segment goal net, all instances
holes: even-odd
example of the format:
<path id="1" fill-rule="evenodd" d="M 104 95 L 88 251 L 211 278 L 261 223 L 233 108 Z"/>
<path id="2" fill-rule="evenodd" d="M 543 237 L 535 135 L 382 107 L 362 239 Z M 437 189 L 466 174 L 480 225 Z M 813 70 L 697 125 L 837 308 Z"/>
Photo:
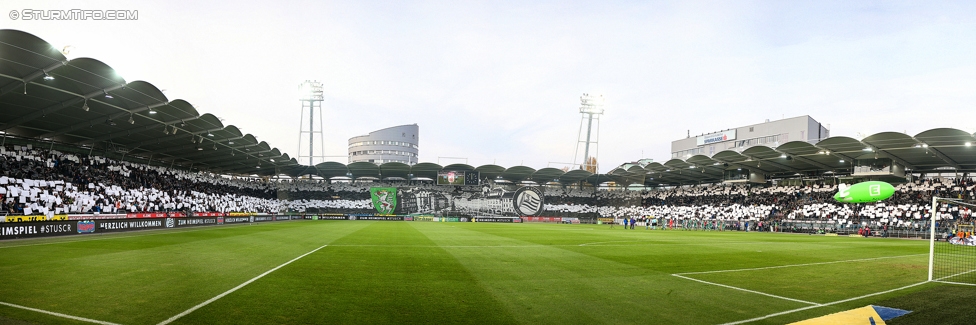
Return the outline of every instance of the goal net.
<path id="1" fill-rule="evenodd" d="M 976 202 L 936 197 L 933 201 L 932 211 L 936 217 L 931 218 L 929 266 L 929 281 L 976 286 L 976 234 L 972 214 L 965 219 L 960 211 L 976 210 Z"/>

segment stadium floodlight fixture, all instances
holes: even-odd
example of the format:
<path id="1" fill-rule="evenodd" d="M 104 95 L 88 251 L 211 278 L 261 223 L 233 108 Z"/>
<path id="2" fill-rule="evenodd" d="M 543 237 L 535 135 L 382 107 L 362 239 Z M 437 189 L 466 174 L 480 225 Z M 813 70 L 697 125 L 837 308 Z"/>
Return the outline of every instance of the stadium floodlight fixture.
<path id="1" fill-rule="evenodd" d="M 967 147 L 968 147 L 972 146 L 972 142 L 965 142 L 964 146 L 965 145 Z"/>
<path id="2" fill-rule="evenodd" d="M 113 96 L 108 93 L 106 92 L 108 91 L 103 90 L 104 97 L 110 99 L 114 98 Z"/>
<path id="3" fill-rule="evenodd" d="M 843 163 L 846 161 L 842 159 L 838 161 L 840 162 L 838 163 Z"/>
<path id="4" fill-rule="evenodd" d="M 312 100 L 319 101 L 324 100 L 324 96 L 323 85 L 321 82 L 308 80 L 299 85 L 300 93 L 300 99 L 305 101 Z"/>
<path id="5" fill-rule="evenodd" d="M 128 120 L 129 124 L 134 124 L 135 122 L 132 114 L 130 114 L 130 116 Z"/>
<path id="6" fill-rule="evenodd" d="M 196 149 L 199 151 L 202 151 L 203 149 L 203 148 L 199 146 L 198 145 Z"/>
<path id="7" fill-rule="evenodd" d="M 929 146 L 928 144 L 924 143 L 920 146 L 922 146 L 922 148 L 928 148 Z"/>
<path id="8" fill-rule="evenodd" d="M 782 154 L 780 158 L 787 158 L 787 155 L 786 154 Z"/>
<path id="9" fill-rule="evenodd" d="M 90 109 L 87 103 L 87 98 L 85 98 L 84 105 L 83 103 L 82 110 L 87 112 Z"/>
<path id="10" fill-rule="evenodd" d="M 869 147 L 865 147 L 867 148 L 862 149 L 862 151 L 870 152 L 874 150 L 873 149 Z"/>
<path id="11" fill-rule="evenodd" d="M 207 136 L 209 137 L 213 137 L 214 135 L 210 132 L 208 130 Z"/>
<path id="12" fill-rule="evenodd" d="M 155 114 L 158 112 L 152 108 L 150 108 L 148 112 L 148 114 L 153 115 L 151 114 Z"/>
<path id="13" fill-rule="evenodd" d="M 51 76 L 46 72 L 44 72 L 44 76 L 43 79 L 48 81 L 56 79 L 52 76 Z"/>
<path id="14" fill-rule="evenodd" d="M 580 113 L 595 114 L 599 115 L 604 113 L 605 99 L 603 95 L 592 95 L 584 93 L 581 99 Z"/>

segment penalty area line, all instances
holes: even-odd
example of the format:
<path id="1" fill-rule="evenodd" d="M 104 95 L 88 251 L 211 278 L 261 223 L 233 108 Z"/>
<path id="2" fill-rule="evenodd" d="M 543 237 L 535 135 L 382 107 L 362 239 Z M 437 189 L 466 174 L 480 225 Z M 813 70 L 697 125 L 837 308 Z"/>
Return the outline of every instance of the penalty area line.
<path id="1" fill-rule="evenodd" d="M 711 285 L 742 291 L 766 296 L 780 299 L 802 303 L 811 305 L 815 306 L 819 306 L 819 303 L 812 302 L 791 298 L 775 295 L 757 291 L 736 287 L 722 284 L 705 281 L 684 276 L 677 274 L 671 274 L 673 276 L 689 280 Z"/>
<path id="2" fill-rule="evenodd" d="M 233 288 L 222 293 L 199 304 L 190 308 L 185 311 L 159 323 L 156 325 L 165 325 L 177 320 L 215 301 L 236 291 L 261 278 L 289 264 L 315 252 L 330 245 L 326 244 L 286 262 L 251 279 Z"/>
<path id="3" fill-rule="evenodd" d="M 107 325 L 120 325 L 120 324 L 86 318 L 54 312 L 35 308 L 23 306 L 15 304 L 3 302 L 0 302 L 0 305 L 32 311 L 69 319 L 92 323 Z"/>

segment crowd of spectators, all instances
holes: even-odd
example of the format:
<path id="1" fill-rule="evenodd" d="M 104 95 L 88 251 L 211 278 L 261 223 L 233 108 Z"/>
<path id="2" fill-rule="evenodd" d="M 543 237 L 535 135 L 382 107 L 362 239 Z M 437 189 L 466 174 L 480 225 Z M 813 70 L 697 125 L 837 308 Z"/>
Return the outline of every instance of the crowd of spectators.
<path id="1" fill-rule="evenodd" d="M 491 192 L 487 187 L 481 191 L 463 191 L 458 187 L 434 185 L 428 181 L 360 182 L 329 182 L 311 179 L 270 179 L 230 177 L 202 172 L 192 172 L 113 160 L 95 156 L 83 156 L 22 146 L 0 146 L 0 213 L 15 214 L 107 213 L 184 211 L 191 212 L 250 212 L 275 213 L 287 211 L 304 212 L 368 213 L 372 211 L 369 189 L 378 186 L 407 187 L 444 194 L 459 199 L 486 196 Z M 545 187 L 545 211 L 552 213 L 593 214 L 607 218 L 655 218 L 685 220 L 760 221 L 807 220 L 831 220 L 850 224 L 866 219 L 900 226 L 931 217 L 931 196 L 935 196 L 974 200 L 976 183 L 972 178 L 917 180 L 895 185 L 896 192 L 891 199 L 877 203 L 856 205 L 836 203 L 832 198 L 838 186 L 820 183 L 804 186 L 699 185 L 640 191 L 563 187 Z M 936 212 L 937 219 L 968 220 L 973 216 L 968 207 L 942 204 Z"/>

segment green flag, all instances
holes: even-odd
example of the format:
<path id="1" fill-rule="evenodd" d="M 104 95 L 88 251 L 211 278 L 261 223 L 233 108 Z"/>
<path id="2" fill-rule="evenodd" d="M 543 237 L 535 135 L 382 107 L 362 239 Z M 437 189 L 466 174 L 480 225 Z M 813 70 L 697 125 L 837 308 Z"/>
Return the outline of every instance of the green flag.
<path id="1" fill-rule="evenodd" d="M 393 214 L 397 203 L 396 192 L 396 188 L 392 187 L 372 187 L 370 190 L 371 197 L 373 205 L 380 214 Z"/>

